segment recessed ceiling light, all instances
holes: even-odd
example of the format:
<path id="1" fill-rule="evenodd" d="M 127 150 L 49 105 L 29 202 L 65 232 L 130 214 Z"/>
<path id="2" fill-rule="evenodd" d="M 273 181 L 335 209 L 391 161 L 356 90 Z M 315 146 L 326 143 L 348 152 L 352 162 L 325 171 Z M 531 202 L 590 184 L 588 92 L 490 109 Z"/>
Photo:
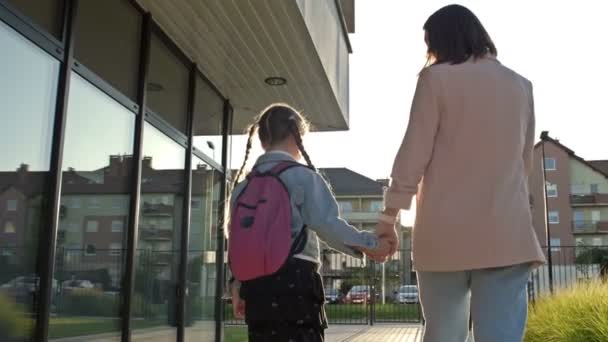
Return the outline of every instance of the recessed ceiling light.
<path id="1" fill-rule="evenodd" d="M 286 78 L 275 76 L 272 77 L 269 77 L 265 79 L 265 83 L 271 86 L 281 86 L 286 84 L 287 82 Z"/>
<path id="2" fill-rule="evenodd" d="M 164 90 L 164 88 L 161 84 L 154 82 L 148 82 L 147 86 L 147 90 L 150 91 L 156 92 Z"/>

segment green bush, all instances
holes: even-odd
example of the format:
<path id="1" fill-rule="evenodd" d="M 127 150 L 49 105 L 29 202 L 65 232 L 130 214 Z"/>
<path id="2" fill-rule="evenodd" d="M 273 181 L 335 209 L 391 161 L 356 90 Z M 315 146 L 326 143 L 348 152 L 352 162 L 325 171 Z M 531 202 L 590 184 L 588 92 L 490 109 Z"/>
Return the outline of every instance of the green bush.
<path id="1" fill-rule="evenodd" d="M 537 301 L 535 305 L 531 305 L 530 309 L 525 342 L 601 342 L 608 341 L 608 283 L 595 282 L 587 284 L 582 284 L 574 288 L 561 291 L 554 296 L 543 298 Z"/>
<path id="2" fill-rule="evenodd" d="M 0 294 L 0 340 L 3 341 L 24 337 L 28 334 L 28 331 L 31 327 L 30 321 L 26 317 L 22 310 L 15 304 L 8 299 L 4 295 Z"/>
<path id="3" fill-rule="evenodd" d="M 62 314 L 72 316 L 94 316 L 113 317 L 118 316 L 120 304 L 120 296 L 106 295 L 99 290 L 87 289 L 77 289 L 64 294 L 61 298 L 59 305 L 60 311 Z"/>

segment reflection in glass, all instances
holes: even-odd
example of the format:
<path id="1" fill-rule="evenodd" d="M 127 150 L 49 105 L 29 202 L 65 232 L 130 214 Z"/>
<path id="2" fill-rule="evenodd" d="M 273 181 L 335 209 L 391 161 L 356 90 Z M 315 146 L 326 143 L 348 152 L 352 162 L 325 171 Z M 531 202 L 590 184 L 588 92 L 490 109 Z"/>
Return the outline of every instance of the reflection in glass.
<path id="1" fill-rule="evenodd" d="M 116 228 L 125 226 L 128 221 L 132 161 L 133 139 L 135 115 L 80 77 L 73 73 L 69 98 L 65 137 L 60 219 L 55 262 L 55 276 L 58 282 L 58 299 L 51 318 L 51 326 L 62 326 L 67 322 L 78 322 L 79 327 L 52 337 L 82 336 L 112 333 L 105 336 L 105 341 L 118 341 L 120 336 L 120 305 L 122 289 L 125 237 L 124 230 Z"/>
<path id="2" fill-rule="evenodd" d="M 150 52 L 149 81 L 147 87 L 147 106 L 160 116 L 166 121 L 181 132 L 186 134 L 187 108 L 187 99 L 189 79 L 189 70 L 186 66 L 170 49 L 161 39 L 157 34 L 152 34 L 150 44 Z"/>
<path id="3" fill-rule="evenodd" d="M 0 315 L 0 327 L 11 327 L 10 331 L 0 328 L 0 341 L 6 341 L 31 338 L 34 323 L 27 318 L 33 316 L 35 301 L 38 296 L 39 277 L 36 273 L 36 266 L 38 242 L 41 231 L 46 226 L 41 221 L 43 205 L 48 199 L 44 191 L 48 184 L 49 178 L 50 148 L 56 96 L 56 90 L 59 62 L 42 51 L 0 21 L 0 41 L 3 49 L 0 56 L 0 145 L 5 153 L 0 154 L 0 312 L 7 314 Z M 53 288 L 57 289 L 57 284 L 53 281 Z"/>
<path id="4" fill-rule="evenodd" d="M 77 7 L 77 12 L 75 24 L 75 38 L 74 51 L 76 59 L 133 100 L 136 100 L 137 88 L 137 79 L 141 24 L 142 16 L 129 0 L 107 0 L 105 1 L 80 1 Z"/>
<path id="5" fill-rule="evenodd" d="M 221 165 L 222 143 L 222 135 L 223 113 L 224 101 L 209 85 L 206 81 L 198 76 L 196 84 L 196 91 L 194 113 L 194 144 L 195 148 L 201 151 Z"/>
<path id="6" fill-rule="evenodd" d="M 219 222 L 218 209 L 220 189 L 221 174 L 213 169 L 197 157 L 192 156 L 192 190 L 190 231 L 188 255 L 188 269 L 187 280 L 188 294 L 186 310 L 186 342 L 214 341 L 214 307 L 216 272 L 215 254 L 216 246 L 217 230 Z"/>
<path id="7" fill-rule="evenodd" d="M 173 340 L 176 332 L 171 327 L 176 327 L 176 294 L 179 264 L 180 238 L 182 227 L 182 214 L 184 181 L 185 149 L 148 123 L 145 124 L 144 132 L 141 199 L 135 281 L 134 308 L 134 322 L 145 321 L 147 325 L 168 327 L 159 333 L 169 340 Z M 146 340 L 145 335 L 134 334 L 133 340 Z"/>
<path id="8" fill-rule="evenodd" d="M 64 0 L 46 0 L 42 1 L 38 0 L 8 0 L 9 3 L 43 29 L 59 39 L 61 39 L 61 32 L 63 24 L 63 4 Z"/>

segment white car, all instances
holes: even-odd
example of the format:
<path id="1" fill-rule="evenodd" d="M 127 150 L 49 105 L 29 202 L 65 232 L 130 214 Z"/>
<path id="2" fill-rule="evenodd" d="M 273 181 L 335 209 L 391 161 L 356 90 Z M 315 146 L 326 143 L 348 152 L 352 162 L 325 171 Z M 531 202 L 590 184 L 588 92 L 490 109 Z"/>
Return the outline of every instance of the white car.
<path id="1" fill-rule="evenodd" d="M 402 285 L 396 293 L 395 296 L 395 302 L 402 304 L 415 304 L 419 303 L 419 293 L 417 285 Z"/>
<path id="2" fill-rule="evenodd" d="M 81 289 L 91 289 L 95 287 L 93 283 L 88 280 L 67 280 L 62 283 L 62 286 L 64 290 L 69 290 L 78 288 Z"/>

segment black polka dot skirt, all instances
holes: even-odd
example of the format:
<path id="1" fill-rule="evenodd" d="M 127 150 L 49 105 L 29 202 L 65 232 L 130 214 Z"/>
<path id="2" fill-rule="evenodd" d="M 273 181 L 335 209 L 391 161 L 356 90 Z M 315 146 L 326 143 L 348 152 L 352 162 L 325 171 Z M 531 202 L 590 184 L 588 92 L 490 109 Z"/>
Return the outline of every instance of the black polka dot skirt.
<path id="1" fill-rule="evenodd" d="M 318 271 L 318 265 L 312 262 L 291 258 L 282 269 L 273 275 L 249 281 L 243 283 L 241 289 L 241 297 L 246 301 L 245 312 L 246 320 L 248 327 L 249 342 L 320 342 L 324 341 L 324 330 L 328 327 L 324 307 L 324 291 L 322 279 Z"/>

